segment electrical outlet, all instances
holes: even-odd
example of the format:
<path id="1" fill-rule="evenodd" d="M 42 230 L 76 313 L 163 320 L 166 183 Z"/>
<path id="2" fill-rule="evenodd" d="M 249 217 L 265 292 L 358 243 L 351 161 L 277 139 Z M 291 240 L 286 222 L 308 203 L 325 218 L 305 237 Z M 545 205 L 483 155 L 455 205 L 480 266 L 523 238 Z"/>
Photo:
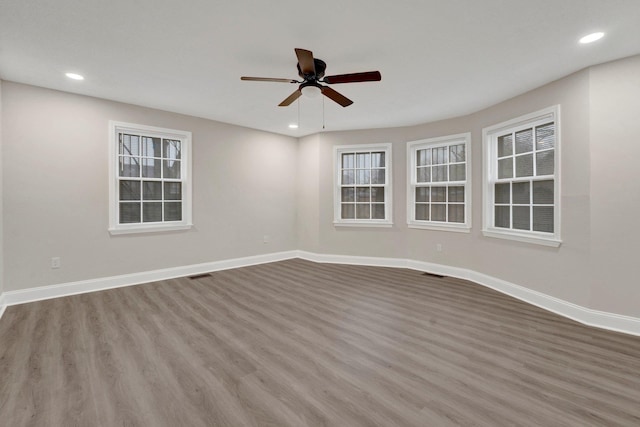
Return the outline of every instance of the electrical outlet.
<path id="1" fill-rule="evenodd" d="M 61 258 L 59 257 L 52 257 L 51 260 L 51 268 L 53 269 L 57 269 L 61 268 Z"/>
<path id="2" fill-rule="evenodd" d="M 263 243 L 265 244 L 269 243 L 269 237 L 268 235 L 264 235 L 263 238 Z"/>
<path id="3" fill-rule="evenodd" d="M 436 246 L 436 251 L 438 252 L 442 252 L 442 245 L 441 243 L 437 243 Z"/>

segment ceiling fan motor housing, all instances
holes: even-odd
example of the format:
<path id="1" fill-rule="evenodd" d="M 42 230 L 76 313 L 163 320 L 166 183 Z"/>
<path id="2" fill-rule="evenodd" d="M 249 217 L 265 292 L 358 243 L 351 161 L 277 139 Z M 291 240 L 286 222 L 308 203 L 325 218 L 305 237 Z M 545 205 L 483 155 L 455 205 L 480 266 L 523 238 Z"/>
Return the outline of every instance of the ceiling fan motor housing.
<path id="1" fill-rule="evenodd" d="M 302 71 L 299 63 L 297 64 L 298 74 L 301 78 L 305 79 L 305 81 L 310 80 L 318 80 L 324 77 L 326 68 L 326 63 L 320 59 L 314 58 L 315 75 L 310 74 L 305 76 Z"/>

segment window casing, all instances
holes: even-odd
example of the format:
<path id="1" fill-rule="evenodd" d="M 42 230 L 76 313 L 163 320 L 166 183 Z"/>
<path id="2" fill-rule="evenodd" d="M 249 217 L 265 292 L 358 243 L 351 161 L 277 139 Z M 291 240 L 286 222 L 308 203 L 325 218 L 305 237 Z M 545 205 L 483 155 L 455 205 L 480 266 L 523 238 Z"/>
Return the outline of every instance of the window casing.
<path id="1" fill-rule="evenodd" d="M 487 128 L 483 129 L 484 173 L 484 193 L 483 232 L 485 236 L 509 239 L 558 247 L 561 243 L 560 234 L 560 107 L 558 105 Z"/>
<path id="2" fill-rule="evenodd" d="M 392 194 L 390 182 L 391 178 L 391 144 L 376 144 L 370 145 L 336 146 L 334 150 L 334 175 L 335 179 L 334 206 L 334 225 L 369 226 L 392 226 Z"/>
<path id="3" fill-rule="evenodd" d="M 109 167 L 110 199 L 109 211 L 110 218 L 109 231 L 113 234 L 177 230 L 190 228 L 192 224 L 191 213 L 191 133 L 189 132 L 111 121 L 109 125 L 110 163 Z"/>
<path id="4" fill-rule="evenodd" d="M 420 228 L 464 232 L 469 232 L 471 225 L 471 196 L 470 173 L 471 158 L 470 147 L 470 133 L 465 133 L 437 138 L 415 141 L 407 143 L 407 165 L 408 174 L 407 199 L 408 203 L 407 222 L 410 228 Z"/>

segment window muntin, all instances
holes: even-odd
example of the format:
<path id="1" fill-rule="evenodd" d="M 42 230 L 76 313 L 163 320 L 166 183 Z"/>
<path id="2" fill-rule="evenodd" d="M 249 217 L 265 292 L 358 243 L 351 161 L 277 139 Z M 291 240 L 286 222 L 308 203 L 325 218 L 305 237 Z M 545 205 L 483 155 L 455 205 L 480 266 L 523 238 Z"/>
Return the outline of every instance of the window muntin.
<path id="1" fill-rule="evenodd" d="M 164 230 L 188 228 L 191 224 L 190 187 L 190 148 L 191 136 L 190 132 L 185 132 L 139 125 L 111 122 L 111 159 L 113 165 L 110 170 L 111 182 L 110 232 L 115 233 Z"/>
<path id="2" fill-rule="evenodd" d="M 420 228 L 447 229 L 455 231 L 467 231 L 470 227 L 469 209 L 470 202 L 468 177 L 470 160 L 469 146 L 470 134 L 455 135 L 412 142 L 408 143 L 408 164 L 409 176 L 408 199 L 409 203 L 407 220 L 410 227 Z"/>
<path id="3" fill-rule="evenodd" d="M 485 148 L 487 159 L 487 172 L 484 178 L 486 187 L 485 220 L 485 234 L 494 237 L 504 237 L 556 246 L 560 244 L 559 219 L 558 149 L 559 145 L 558 121 L 559 107 L 553 107 L 485 130 Z"/>
<path id="4" fill-rule="evenodd" d="M 391 159 L 390 143 L 371 146 L 346 146 L 336 147 L 336 165 L 335 224 L 358 224 L 378 225 L 391 224 L 391 217 L 390 206 L 391 194 L 389 182 Z"/>

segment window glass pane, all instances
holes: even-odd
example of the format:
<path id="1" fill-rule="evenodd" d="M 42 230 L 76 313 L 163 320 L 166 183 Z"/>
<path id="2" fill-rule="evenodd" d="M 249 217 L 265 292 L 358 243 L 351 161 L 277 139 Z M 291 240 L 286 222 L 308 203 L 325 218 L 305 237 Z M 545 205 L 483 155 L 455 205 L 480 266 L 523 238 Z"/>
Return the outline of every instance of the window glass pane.
<path id="1" fill-rule="evenodd" d="M 355 183 L 355 171 L 353 170 L 344 170 L 342 173 L 342 184 L 345 185 L 351 185 Z"/>
<path id="2" fill-rule="evenodd" d="M 505 183 L 501 184 L 495 184 L 494 190 L 495 192 L 495 203 L 506 204 L 510 203 L 510 183 Z"/>
<path id="3" fill-rule="evenodd" d="M 415 200 L 417 202 L 428 202 L 429 200 L 429 187 L 418 187 L 414 190 L 416 191 Z"/>
<path id="4" fill-rule="evenodd" d="M 529 206 L 513 206 L 513 229 L 526 230 L 530 230 L 530 210 Z"/>
<path id="5" fill-rule="evenodd" d="M 525 155 L 516 157 L 516 177 L 526 177 L 533 176 L 533 154 L 529 154 Z"/>
<path id="6" fill-rule="evenodd" d="M 164 221 L 182 221 L 182 202 L 164 202 Z"/>
<path id="7" fill-rule="evenodd" d="M 554 180 L 546 180 L 544 181 L 537 181 L 533 182 L 533 204 L 554 204 Z"/>
<path id="8" fill-rule="evenodd" d="M 355 167 L 355 156 L 352 152 L 348 154 L 342 154 L 342 168 L 345 169 L 351 169 Z"/>
<path id="9" fill-rule="evenodd" d="M 119 186 L 119 200 L 140 200 L 140 181 L 125 180 L 121 180 Z"/>
<path id="10" fill-rule="evenodd" d="M 142 176 L 152 178 L 161 178 L 161 164 L 162 160 L 158 159 L 146 158 L 141 158 L 142 166 Z"/>
<path id="11" fill-rule="evenodd" d="M 448 169 L 446 165 L 442 166 L 433 166 L 432 169 L 433 176 L 432 178 L 433 182 L 438 182 L 447 181 L 447 169 Z"/>
<path id="12" fill-rule="evenodd" d="M 371 167 L 374 168 L 381 168 L 385 167 L 385 153 L 383 152 L 375 152 L 371 154 Z"/>
<path id="13" fill-rule="evenodd" d="M 512 191 L 513 195 L 512 196 L 513 204 L 530 204 L 530 182 L 520 182 L 518 183 L 512 183 Z M 515 219 L 515 213 L 514 216 Z"/>
<path id="14" fill-rule="evenodd" d="M 143 200 L 162 200 L 162 182 L 158 181 L 143 181 Z"/>
<path id="15" fill-rule="evenodd" d="M 555 144 L 555 122 L 536 127 L 536 149 L 541 150 L 551 148 L 553 148 Z"/>
<path id="16" fill-rule="evenodd" d="M 356 204 L 356 218 L 359 219 L 370 219 L 370 205 L 368 204 Z"/>
<path id="17" fill-rule="evenodd" d="M 446 202 L 446 187 L 431 187 L 431 201 L 434 202 Z"/>
<path id="18" fill-rule="evenodd" d="M 495 206 L 495 227 L 504 228 L 510 228 L 510 206 Z"/>
<path id="19" fill-rule="evenodd" d="M 164 200 L 182 200 L 182 183 L 176 182 L 164 182 Z"/>
<path id="20" fill-rule="evenodd" d="M 431 164 L 431 149 L 420 149 L 422 150 L 417 150 L 417 164 L 418 166 L 429 165 Z"/>
<path id="21" fill-rule="evenodd" d="M 164 179 L 181 179 L 180 172 L 181 162 L 173 160 L 164 160 Z"/>
<path id="22" fill-rule="evenodd" d="M 500 179 L 507 178 L 513 178 L 513 158 L 509 157 L 498 161 L 498 176 Z"/>
<path id="23" fill-rule="evenodd" d="M 119 206 L 119 224 L 134 223 L 141 223 L 141 203 L 121 202 Z"/>
<path id="24" fill-rule="evenodd" d="M 498 137 L 498 157 L 509 156 L 513 154 L 513 138 L 512 134 L 502 136 Z"/>
<path id="25" fill-rule="evenodd" d="M 464 205 L 458 204 L 449 204 L 448 207 L 448 222 L 459 223 L 464 223 Z"/>
<path id="26" fill-rule="evenodd" d="M 534 231 L 553 233 L 554 231 L 554 208 L 550 206 L 549 207 L 537 206 L 533 206 L 533 227 Z"/>
<path id="27" fill-rule="evenodd" d="M 356 167 L 359 168 L 364 168 L 368 169 L 371 167 L 370 162 L 370 154 L 368 153 L 357 153 L 356 156 Z"/>
<path id="28" fill-rule="evenodd" d="M 384 188 L 378 188 L 371 188 L 371 201 L 374 202 L 383 202 L 385 201 Z"/>
<path id="29" fill-rule="evenodd" d="M 372 169 L 371 172 L 371 184 L 384 184 L 385 182 L 385 170 L 383 169 Z"/>
<path id="30" fill-rule="evenodd" d="M 446 221 L 446 205 L 444 204 L 432 204 L 431 207 L 431 220 L 434 221 L 442 221 L 442 222 Z"/>
<path id="31" fill-rule="evenodd" d="M 124 177 L 140 177 L 140 171 L 139 158 L 131 157 L 123 156 L 125 157 L 119 157 L 119 176 Z"/>
<path id="32" fill-rule="evenodd" d="M 370 170 L 357 170 L 356 173 L 356 184 L 369 184 L 370 182 Z"/>
<path id="33" fill-rule="evenodd" d="M 533 151 L 533 129 L 526 129 L 515 134 L 515 148 L 516 154 L 524 153 Z"/>
<path id="34" fill-rule="evenodd" d="M 341 218 L 344 219 L 354 219 L 355 217 L 355 204 L 342 204 L 341 209 Z"/>
<path id="35" fill-rule="evenodd" d="M 137 156 L 140 154 L 139 141 L 139 136 L 135 135 L 121 134 L 122 141 L 119 145 L 119 154 L 131 156 Z"/>
<path id="36" fill-rule="evenodd" d="M 143 202 L 143 222 L 158 222 L 162 221 L 162 202 Z"/>
<path id="37" fill-rule="evenodd" d="M 550 175 L 554 174 L 554 150 L 545 151 L 536 153 L 536 176 Z"/>
<path id="38" fill-rule="evenodd" d="M 344 202 L 354 202 L 355 200 L 355 191 L 353 187 L 343 187 L 341 190 L 341 201 Z"/>
<path id="39" fill-rule="evenodd" d="M 466 178 L 465 164 L 455 164 L 449 166 L 449 170 L 450 174 L 449 177 L 449 181 L 464 181 Z"/>
<path id="40" fill-rule="evenodd" d="M 432 168 L 427 167 L 417 168 L 417 182 L 430 182 L 430 169 Z"/>
<path id="41" fill-rule="evenodd" d="M 447 147 L 441 147 L 437 148 L 433 148 L 432 151 L 433 151 L 432 164 L 442 164 L 447 163 Z"/>
<path id="42" fill-rule="evenodd" d="M 449 162 L 452 163 L 460 162 L 464 162 L 466 157 L 465 152 L 465 145 L 463 144 L 458 144 L 460 145 L 456 145 L 450 146 L 450 153 Z"/>
<path id="43" fill-rule="evenodd" d="M 385 219 L 385 213 L 384 204 L 379 203 L 375 203 L 373 204 L 372 205 L 372 219 Z"/>
<path id="44" fill-rule="evenodd" d="M 448 187 L 448 201 L 451 202 L 465 202 L 464 198 L 465 194 L 464 193 L 465 187 L 461 186 L 455 186 L 451 187 Z"/>
<path id="45" fill-rule="evenodd" d="M 160 138 L 142 137 L 142 157 L 161 157 L 162 154 L 161 149 L 161 142 Z"/>
<path id="46" fill-rule="evenodd" d="M 417 220 L 424 221 L 428 221 L 429 219 L 429 204 L 416 204 L 415 207 L 415 219 Z"/>
<path id="47" fill-rule="evenodd" d="M 368 187 L 357 187 L 356 190 L 356 201 L 359 202 L 369 202 L 370 200 L 370 188 Z"/>
<path id="48" fill-rule="evenodd" d="M 168 139 L 163 139 L 163 157 L 167 159 L 172 159 L 181 160 L 181 141 Z"/>

